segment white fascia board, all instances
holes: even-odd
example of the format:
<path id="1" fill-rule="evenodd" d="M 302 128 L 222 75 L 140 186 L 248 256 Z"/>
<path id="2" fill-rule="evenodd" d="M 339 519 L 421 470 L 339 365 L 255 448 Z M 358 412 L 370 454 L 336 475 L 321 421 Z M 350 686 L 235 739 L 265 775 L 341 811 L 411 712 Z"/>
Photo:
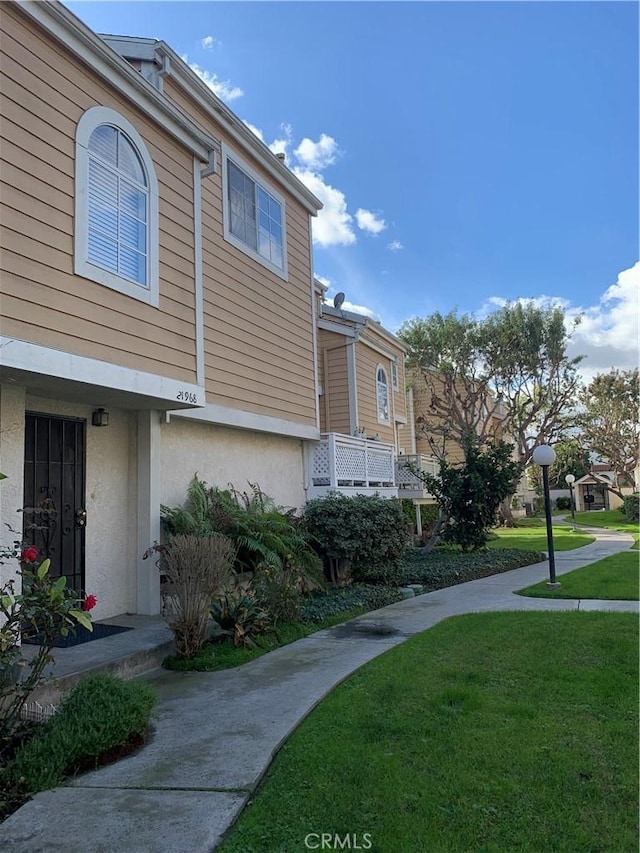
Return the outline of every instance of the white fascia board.
<path id="1" fill-rule="evenodd" d="M 169 74 L 205 111 L 215 114 L 215 120 L 238 145 L 253 156 L 265 170 L 278 184 L 286 186 L 287 190 L 314 216 L 323 207 L 322 203 L 270 150 L 224 103 L 191 69 L 177 53 L 165 42 L 157 43 L 157 50 L 170 57 L 170 67 Z"/>
<path id="2" fill-rule="evenodd" d="M 27 15 L 49 34 L 63 44 L 65 48 L 91 67 L 113 87 L 204 162 L 208 162 L 210 151 L 216 144 L 167 100 L 138 72 L 103 40 L 60 3 L 31 0 L 15 0 L 22 12 Z"/>
<path id="3" fill-rule="evenodd" d="M 372 320 L 369 318 L 365 318 L 365 327 L 370 328 L 396 346 L 404 353 L 406 352 L 407 348 L 406 344 L 377 322 Z"/>
<path id="4" fill-rule="evenodd" d="M 320 433 L 317 426 L 308 425 L 246 411 L 209 403 L 202 409 L 171 411 L 169 416 L 182 418 L 241 429 L 276 434 L 284 436 L 308 440 L 320 440 Z"/>
<path id="5" fill-rule="evenodd" d="M 205 389 L 201 386 L 87 357 L 74 354 L 0 335 L 0 365 L 4 368 L 10 368 L 31 373 L 129 393 L 146 397 L 152 397 L 170 403 L 174 401 L 182 405 L 203 406 L 205 402 Z"/>
<path id="6" fill-rule="evenodd" d="M 366 346 L 390 360 L 395 361 L 397 360 L 398 353 L 378 342 L 373 340 L 369 337 L 367 337 L 364 333 L 359 336 L 359 341 Z"/>
<path id="7" fill-rule="evenodd" d="M 350 338 L 355 338 L 357 335 L 356 329 L 352 327 L 321 319 L 318 319 L 317 324 L 318 328 L 328 331 L 343 335 Z"/>

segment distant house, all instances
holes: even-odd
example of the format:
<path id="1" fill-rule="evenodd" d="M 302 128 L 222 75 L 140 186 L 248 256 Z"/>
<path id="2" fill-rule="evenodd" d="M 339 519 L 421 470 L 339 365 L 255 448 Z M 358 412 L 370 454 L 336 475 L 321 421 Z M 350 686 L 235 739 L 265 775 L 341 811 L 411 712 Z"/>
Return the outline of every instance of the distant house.
<path id="1" fill-rule="evenodd" d="M 605 464 L 593 464 L 589 473 L 577 480 L 574 485 L 575 510 L 579 512 L 585 511 L 612 510 L 622 507 L 623 501 L 621 497 L 608 489 L 614 484 L 614 472 Z M 637 489 L 634 483 L 631 479 L 620 489 L 624 495 L 631 494 Z"/>

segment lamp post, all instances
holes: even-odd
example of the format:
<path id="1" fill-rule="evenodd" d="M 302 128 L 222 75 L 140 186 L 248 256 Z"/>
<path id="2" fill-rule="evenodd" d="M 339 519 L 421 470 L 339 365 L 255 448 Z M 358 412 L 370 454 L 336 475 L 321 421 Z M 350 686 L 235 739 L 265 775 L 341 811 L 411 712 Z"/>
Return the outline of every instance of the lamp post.
<path id="1" fill-rule="evenodd" d="M 570 492 L 571 510 L 571 514 L 573 531 L 576 532 L 575 519 L 575 506 L 573 489 L 573 485 L 576 479 L 573 474 L 567 474 L 565 477 L 565 481 L 569 487 Z"/>
<path id="2" fill-rule="evenodd" d="M 550 579 L 547 585 L 549 589 L 555 589 L 561 585 L 556 581 L 555 566 L 555 558 L 552 528 L 548 470 L 550 465 L 554 462 L 556 455 L 552 447 L 548 445 L 540 445 L 533 450 L 533 459 L 542 469 L 546 523 L 549 560 L 549 569 Z"/>

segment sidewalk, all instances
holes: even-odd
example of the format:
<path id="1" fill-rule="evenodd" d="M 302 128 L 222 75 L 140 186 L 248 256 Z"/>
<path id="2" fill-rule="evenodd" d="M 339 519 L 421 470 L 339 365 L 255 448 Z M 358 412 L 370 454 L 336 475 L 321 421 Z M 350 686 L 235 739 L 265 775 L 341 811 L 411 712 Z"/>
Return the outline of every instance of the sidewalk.
<path id="1" fill-rule="evenodd" d="M 514 595 L 514 591 L 549 577 L 547 561 L 405 600 L 276 650 L 241 667 L 212 673 L 176 673 L 158 670 L 146 678 L 159 694 L 154 736 L 140 753 L 74 780 L 70 785 L 39 794 L 0 826 L 0 850 L 11 853 L 211 853 L 253 792 L 282 742 L 323 697 L 360 666 L 417 633 L 450 616 L 472 612 L 507 610 L 602 610 L 638 612 L 638 602 L 592 601 L 536 599 Z M 598 529 L 596 542 L 581 549 L 556 554 L 557 575 L 630 548 L 631 535 Z"/>

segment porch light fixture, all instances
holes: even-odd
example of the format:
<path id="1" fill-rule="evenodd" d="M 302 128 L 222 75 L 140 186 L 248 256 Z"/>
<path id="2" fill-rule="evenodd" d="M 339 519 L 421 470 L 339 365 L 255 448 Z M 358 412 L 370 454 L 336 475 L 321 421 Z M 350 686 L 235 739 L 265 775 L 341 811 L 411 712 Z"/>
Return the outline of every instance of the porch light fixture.
<path id="1" fill-rule="evenodd" d="M 569 487 L 570 492 L 571 512 L 571 516 L 573 529 L 574 533 L 576 531 L 575 518 L 575 502 L 574 498 L 573 485 L 576 479 L 573 474 L 567 474 L 565 477 L 565 481 Z"/>
<path id="2" fill-rule="evenodd" d="M 549 567 L 550 579 L 547 585 L 548 588 L 555 589 L 561 585 L 556 581 L 555 566 L 555 557 L 553 539 L 551 515 L 551 507 L 548 470 L 550 465 L 555 461 L 556 454 L 552 447 L 548 445 L 540 445 L 533 450 L 533 461 L 537 463 L 542 469 L 547 536 L 549 559 Z"/>
<path id="3" fill-rule="evenodd" d="M 92 414 L 92 425 L 98 427 L 105 427 L 109 425 L 109 412 L 103 408 L 99 408 L 94 410 Z"/>

